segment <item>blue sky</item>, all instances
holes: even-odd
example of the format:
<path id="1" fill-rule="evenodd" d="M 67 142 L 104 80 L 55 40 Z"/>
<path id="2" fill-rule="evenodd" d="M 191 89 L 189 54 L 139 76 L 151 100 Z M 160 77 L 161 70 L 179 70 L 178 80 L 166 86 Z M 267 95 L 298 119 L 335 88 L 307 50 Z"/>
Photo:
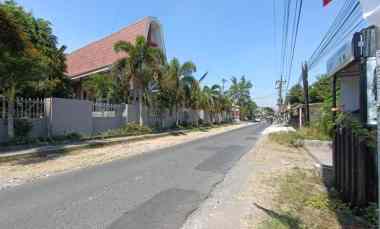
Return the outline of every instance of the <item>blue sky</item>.
<path id="1" fill-rule="evenodd" d="M 274 42 L 273 0 L 217 0 L 193 0 L 189 1 L 177 0 L 141 1 L 119 0 L 109 0 L 105 1 L 95 0 L 56 0 L 52 1 L 40 0 L 18 0 L 17 2 L 32 12 L 35 16 L 44 18 L 52 22 L 55 34 L 59 37 L 59 42 L 67 46 L 69 52 L 116 31 L 137 20 L 146 16 L 155 16 L 160 20 L 164 27 L 167 54 L 169 58 L 176 56 L 182 61 L 191 60 L 198 65 L 198 77 L 208 70 L 209 74 L 204 84 L 221 83 L 221 79 L 244 75 L 255 84 L 252 95 L 259 105 L 266 105 L 273 106 L 276 102 L 276 92 L 274 88 L 274 81 L 279 78 L 278 69 L 275 63 L 279 61 L 279 52 L 275 53 Z M 322 0 L 304 0 L 304 7 L 294 65 L 294 72 L 292 76 L 292 82 L 297 81 L 300 70 L 300 64 L 309 57 L 316 47 L 329 27 L 343 1 L 344 0 L 336 0 L 327 8 L 322 8 Z M 311 76 L 324 71 L 325 64 L 323 62 L 318 69 L 313 71 Z M 282 0 L 277 0 L 277 13 L 282 12 Z M 277 32 L 279 43 L 281 32 L 278 27 Z M 279 14 L 277 20 L 281 20 Z M 281 44 L 277 44 L 278 50 Z"/>

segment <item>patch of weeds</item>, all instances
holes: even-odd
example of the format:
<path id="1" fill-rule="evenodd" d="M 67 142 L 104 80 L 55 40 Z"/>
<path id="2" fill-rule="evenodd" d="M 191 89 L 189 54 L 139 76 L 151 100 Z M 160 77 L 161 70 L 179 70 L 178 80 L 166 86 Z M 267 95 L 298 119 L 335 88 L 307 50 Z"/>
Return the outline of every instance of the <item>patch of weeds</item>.
<path id="1" fill-rule="evenodd" d="M 306 128 L 302 128 L 295 131 L 284 131 L 273 133 L 270 134 L 269 137 L 271 140 L 283 145 L 295 147 L 302 147 L 303 145 L 302 141 L 305 140 L 321 140 L 323 141 L 330 140 L 329 136 L 324 134 L 323 132 L 316 128 L 310 127 Z"/>
<path id="2" fill-rule="evenodd" d="M 286 216 L 280 220 L 272 214 L 268 214 L 271 218 L 263 223 L 260 228 L 323 228 L 327 229 L 334 228 L 339 228 L 342 226 L 357 226 L 357 228 L 367 228 L 363 223 L 358 221 L 354 216 L 350 208 L 340 200 L 336 192 L 327 193 L 324 188 L 322 180 L 311 170 L 296 168 L 284 176 L 276 179 L 279 187 L 277 196 L 275 197 L 274 204 L 277 215 Z M 369 217 L 376 218 L 376 212 L 369 208 Z M 289 222 L 283 219 L 291 219 L 295 221 Z"/>
<path id="3" fill-rule="evenodd" d="M 376 203 L 370 203 L 370 205 L 366 208 L 362 210 L 364 210 L 363 214 L 363 218 L 371 225 L 372 225 L 377 228 L 378 224 L 379 209 Z"/>
<path id="4" fill-rule="evenodd" d="M 299 226 L 299 221 L 298 219 L 294 219 L 288 216 L 289 217 L 283 218 L 272 218 L 268 220 L 263 222 L 262 224 L 258 226 L 258 229 L 294 229 L 301 228 L 300 224 Z"/>
<path id="5" fill-rule="evenodd" d="M 135 136 L 149 134 L 153 132 L 151 128 L 145 126 L 141 126 L 138 124 L 133 123 L 129 123 L 120 128 L 107 131 L 101 134 L 100 137 L 105 138 L 115 137 L 130 136 Z"/>
<path id="6" fill-rule="evenodd" d="M 282 145 L 296 147 L 302 147 L 302 142 L 303 138 L 299 133 L 292 131 L 289 132 L 283 131 L 279 132 L 269 134 L 269 139 Z"/>
<path id="7" fill-rule="evenodd" d="M 39 145 L 54 144 L 58 144 L 67 142 L 71 142 L 78 141 L 82 140 L 82 135 L 81 135 L 77 133 L 72 133 L 64 135 L 49 137 L 41 137 L 37 138 L 25 137 L 16 137 L 11 140 L 11 141 L 1 144 L 3 146 L 27 145 Z"/>
<path id="8" fill-rule="evenodd" d="M 331 140 L 331 137 L 325 134 L 321 129 L 314 127 L 303 127 L 305 128 L 298 129 L 297 132 L 303 139 L 312 140 L 319 140 L 324 141 Z"/>

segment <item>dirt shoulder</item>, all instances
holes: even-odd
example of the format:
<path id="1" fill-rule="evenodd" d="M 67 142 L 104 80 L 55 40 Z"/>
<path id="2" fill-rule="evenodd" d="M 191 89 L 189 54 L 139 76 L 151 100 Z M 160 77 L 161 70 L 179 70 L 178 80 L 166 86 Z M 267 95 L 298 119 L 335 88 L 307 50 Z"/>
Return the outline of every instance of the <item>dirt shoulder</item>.
<path id="1" fill-rule="evenodd" d="M 198 139 L 208 137 L 228 131 L 249 125 L 245 123 L 240 124 L 232 125 L 214 128 L 207 131 L 194 131 L 179 135 L 173 135 L 152 139 L 102 146 L 98 146 L 94 148 L 89 147 L 84 149 L 73 150 L 69 152 L 63 153 L 52 154 L 45 157 L 27 158 L 9 162 L 0 163 L 0 190 L 4 188 L 46 177 L 59 173 L 87 167 L 129 157 L 140 154 L 169 147 L 175 145 L 184 143 Z"/>
<path id="2" fill-rule="evenodd" d="M 192 214 L 184 225 L 182 229 L 191 229 L 244 228 L 270 229 L 275 228 L 283 229 L 292 228 L 346 228 L 345 225 L 356 226 L 353 228 L 364 228 L 357 224 L 347 210 L 346 206 L 330 195 L 314 167 L 314 161 L 303 148 L 297 148 L 281 145 L 269 139 L 268 135 L 263 135 L 257 143 L 255 148 L 244 156 L 239 162 L 227 175 L 224 181 L 218 185 L 211 195 L 196 212 Z"/>

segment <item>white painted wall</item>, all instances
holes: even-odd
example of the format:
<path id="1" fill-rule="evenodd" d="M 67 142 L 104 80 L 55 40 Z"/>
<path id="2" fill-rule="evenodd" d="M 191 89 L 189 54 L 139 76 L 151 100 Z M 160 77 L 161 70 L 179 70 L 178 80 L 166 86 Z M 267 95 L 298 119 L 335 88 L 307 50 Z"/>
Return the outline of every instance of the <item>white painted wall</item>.
<path id="1" fill-rule="evenodd" d="M 341 105 L 344 112 L 352 112 L 358 110 L 360 107 L 360 102 L 359 104 L 360 98 L 360 88 L 359 77 L 342 77 L 340 82 L 341 90 Z"/>

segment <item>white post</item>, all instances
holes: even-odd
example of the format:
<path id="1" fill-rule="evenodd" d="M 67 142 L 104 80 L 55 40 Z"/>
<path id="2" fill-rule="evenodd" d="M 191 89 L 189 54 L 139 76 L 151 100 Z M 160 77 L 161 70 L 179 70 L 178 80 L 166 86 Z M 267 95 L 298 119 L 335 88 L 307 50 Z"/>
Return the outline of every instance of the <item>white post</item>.
<path id="1" fill-rule="evenodd" d="M 13 99 L 9 99 L 8 102 L 8 116 L 7 120 L 8 134 L 8 138 L 10 139 L 14 138 L 14 101 Z"/>
<path id="2" fill-rule="evenodd" d="M 123 113 L 122 117 L 123 116 L 125 120 L 125 124 L 128 124 L 128 120 L 129 122 L 128 117 L 128 104 L 122 104 L 124 105 L 124 109 Z"/>
<path id="3" fill-rule="evenodd" d="M 44 112 L 45 119 L 47 123 L 47 136 L 50 137 L 52 136 L 53 117 L 53 109 L 52 111 L 53 103 L 53 98 L 45 98 L 44 101 Z"/>

